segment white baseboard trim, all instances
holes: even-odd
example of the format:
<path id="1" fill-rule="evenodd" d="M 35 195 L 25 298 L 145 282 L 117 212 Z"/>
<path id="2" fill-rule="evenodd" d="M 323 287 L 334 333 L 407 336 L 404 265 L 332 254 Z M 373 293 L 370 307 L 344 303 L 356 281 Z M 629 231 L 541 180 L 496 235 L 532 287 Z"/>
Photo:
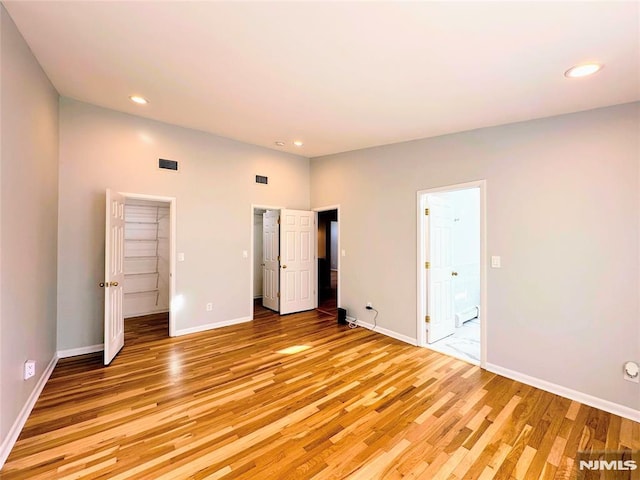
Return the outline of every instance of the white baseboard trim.
<path id="1" fill-rule="evenodd" d="M 103 351 L 105 346 L 102 344 L 97 344 L 95 345 L 64 350 L 60 350 L 56 353 L 58 358 L 65 358 L 70 357 Z"/>
<path id="2" fill-rule="evenodd" d="M 606 400 L 556 384 L 493 364 L 487 363 L 485 368 L 491 372 L 561 396 L 610 413 L 632 420 L 636 422 L 640 422 L 640 410 L 638 410 Z"/>
<path id="3" fill-rule="evenodd" d="M 197 333 L 222 327 L 234 325 L 247 322 L 252 320 L 252 317 L 249 316 L 245 317 L 207 324 L 189 328 L 177 330 L 176 329 L 175 336 L 180 336 L 190 334 Z"/>
<path id="4" fill-rule="evenodd" d="M 347 320 L 350 322 L 355 322 L 358 326 L 380 333 L 384 335 L 401 341 L 409 344 L 414 346 L 418 345 L 416 339 L 393 331 L 379 326 L 374 327 L 373 323 L 369 323 L 347 316 Z"/>
<path id="5" fill-rule="evenodd" d="M 43 389 L 51 375 L 55 367 L 58 360 L 57 355 L 54 355 L 50 362 L 42 373 L 38 381 L 13 424 L 4 440 L 0 446 L 0 469 L 2 468 L 14 445 Z"/>

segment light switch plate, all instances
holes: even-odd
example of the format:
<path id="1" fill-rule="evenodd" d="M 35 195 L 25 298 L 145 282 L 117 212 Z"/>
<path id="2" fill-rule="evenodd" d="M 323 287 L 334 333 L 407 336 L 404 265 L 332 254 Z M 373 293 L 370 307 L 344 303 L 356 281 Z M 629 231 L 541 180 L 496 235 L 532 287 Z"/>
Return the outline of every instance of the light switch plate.
<path id="1" fill-rule="evenodd" d="M 491 267 L 494 268 L 501 268 L 501 257 L 499 256 L 491 256 Z"/>
<path id="2" fill-rule="evenodd" d="M 248 258 L 248 252 L 247 250 L 243 250 L 242 256 L 244 257 L 242 258 Z"/>
<path id="3" fill-rule="evenodd" d="M 179 254 L 178 252 L 177 258 L 178 256 L 177 260 L 180 262 L 181 262 L 185 260 L 185 256 L 184 253 L 180 252 Z"/>

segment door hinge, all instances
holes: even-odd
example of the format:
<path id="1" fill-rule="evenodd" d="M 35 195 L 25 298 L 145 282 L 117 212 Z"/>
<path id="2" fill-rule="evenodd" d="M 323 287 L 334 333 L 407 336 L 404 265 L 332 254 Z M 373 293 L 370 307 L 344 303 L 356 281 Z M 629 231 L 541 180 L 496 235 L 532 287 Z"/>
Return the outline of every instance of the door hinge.
<path id="1" fill-rule="evenodd" d="M 277 298 L 280 298 L 280 292 L 277 293 Z"/>
<path id="2" fill-rule="evenodd" d="M 426 261 L 428 262 L 425 262 L 425 269 L 430 269 L 430 262 Z"/>
<path id="3" fill-rule="evenodd" d="M 428 216 L 430 212 L 429 209 L 430 208 L 425 208 L 425 215 Z"/>
<path id="4" fill-rule="evenodd" d="M 425 318 L 425 322 L 428 323 L 430 323 L 430 317 L 428 314 Z"/>
<path id="5" fill-rule="evenodd" d="M 277 261 L 280 262 L 280 255 L 277 256 Z"/>
<path id="6" fill-rule="evenodd" d="M 278 217 L 277 222 L 277 223 L 279 226 L 281 222 L 280 221 L 280 217 Z"/>

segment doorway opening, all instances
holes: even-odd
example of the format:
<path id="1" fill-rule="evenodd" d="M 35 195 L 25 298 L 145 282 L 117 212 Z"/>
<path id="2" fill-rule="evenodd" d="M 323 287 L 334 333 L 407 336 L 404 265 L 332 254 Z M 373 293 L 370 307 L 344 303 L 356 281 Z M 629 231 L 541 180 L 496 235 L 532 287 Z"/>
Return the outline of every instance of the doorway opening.
<path id="1" fill-rule="evenodd" d="M 274 295 L 277 302 L 277 287 L 273 285 L 274 277 L 269 275 L 279 271 L 279 265 L 269 265 L 267 270 L 267 265 L 265 260 L 264 221 L 266 212 L 279 212 L 283 207 L 278 206 L 258 205 L 252 205 L 251 212 L 251 263 L 252 265 L 250 273 L 251 279 L 251 291 L 250 306 L 251 318 L 255 319 L 257 312 L 260 316 L 269 312 L 268 308 L 278 313 L 280 306 L 271 304 L 274 300 Z M 263 306 L 266 298 L 267 303 L 267 307 Z M 271 257 L 272 253 L 266 256 Z M 267 241 L 267 251 L 269 246 Z"/>
<path id="2" fill-rule="evenodd" d="M 317 239 L 317 211 L 336 210 L 336 206 L 312 211 L 287 209 L 282 207 L 263 205 L 251 205 L 251 223 L 250 310 L 252 318 L 260 317 L 272 310 L 282 315 L 314 309 L 318 306 Z M 339 286 L 339 267 L 336 271 L 336 281 Z M 339 234 L 336 229 L 336 240 L 339 244 Z M 339 302 L 339 287 L 337 293 L 337 302 Z"/>
<path id="3" fill-rule="evenodd" d="M 129 319 L 127 323 L 135 334 L 126 341 L 134 342 L 148 340 L 150 335 L 175 336 L 177 302 L 175 298 L 175 258 L 176 221 L 175 198 L 133 193 L 119 193 L 106 189 L 105 246 L 105 279 L 99 284 L 105 290 L 104 319 L 104 364 L 109 365 L 125 344 L 125 317 Z M 143 319 L 139 326 L 134 319 Z"/>
<path id="4" fill-rule="evenodd" d="M 481 366 L 486 363 L 486 312 L 485 195 L 485 182 L 481 181 L 418 192 L 418 344 Z"/>
<path id="5" fill-rule="evenodd" d="M 169 202 L 147 200 L 126 197 L 124 209 L 124 270 L 123 313 L 125 321 L 125 342 L 138 342 L 169 335 L 170 277 L 170 206 Z"/>
<path id="6" fill-rule="evenodd" d="M 317 210 L 317 296 L 318 300 L 317 307 L 318 310 L 331 315 L 336 315 L 338 306 L 339 250 L 339 234 L 338 211 L 337 207 L 325 210 Z"/>

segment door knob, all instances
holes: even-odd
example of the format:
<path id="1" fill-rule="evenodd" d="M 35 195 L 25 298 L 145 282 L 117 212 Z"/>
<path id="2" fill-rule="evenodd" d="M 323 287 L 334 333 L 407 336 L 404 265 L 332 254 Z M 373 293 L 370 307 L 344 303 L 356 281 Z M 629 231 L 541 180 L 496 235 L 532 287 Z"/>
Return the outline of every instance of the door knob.
<path id="1" fill-rule="evenodd" d="M 104 288 L 106 286 L 104 282 L 100 282 L 99 285 L 99 287 Z"/>
<path id="2" fill-rule="evenodd" d="M 116 281 L 117 282 L 111 282 L 110 285 L 116 287 L 120 284 Z"/>
<path id="3" fill-rule="evenodd" d="M 262 263 L 261 266 L 264 267 L 265 265 L 265 263 Z"/>
<path id="4" fill-rule="evenodd" d="M 458 272 L 453 271 L 451 274 L 453 276 L 458 276 Z"/>
<path id="5" fill-rule="evenodd" d="M 283 265 L 282 268 L 285 269 L 288 267 L 285 265 Z"/>

